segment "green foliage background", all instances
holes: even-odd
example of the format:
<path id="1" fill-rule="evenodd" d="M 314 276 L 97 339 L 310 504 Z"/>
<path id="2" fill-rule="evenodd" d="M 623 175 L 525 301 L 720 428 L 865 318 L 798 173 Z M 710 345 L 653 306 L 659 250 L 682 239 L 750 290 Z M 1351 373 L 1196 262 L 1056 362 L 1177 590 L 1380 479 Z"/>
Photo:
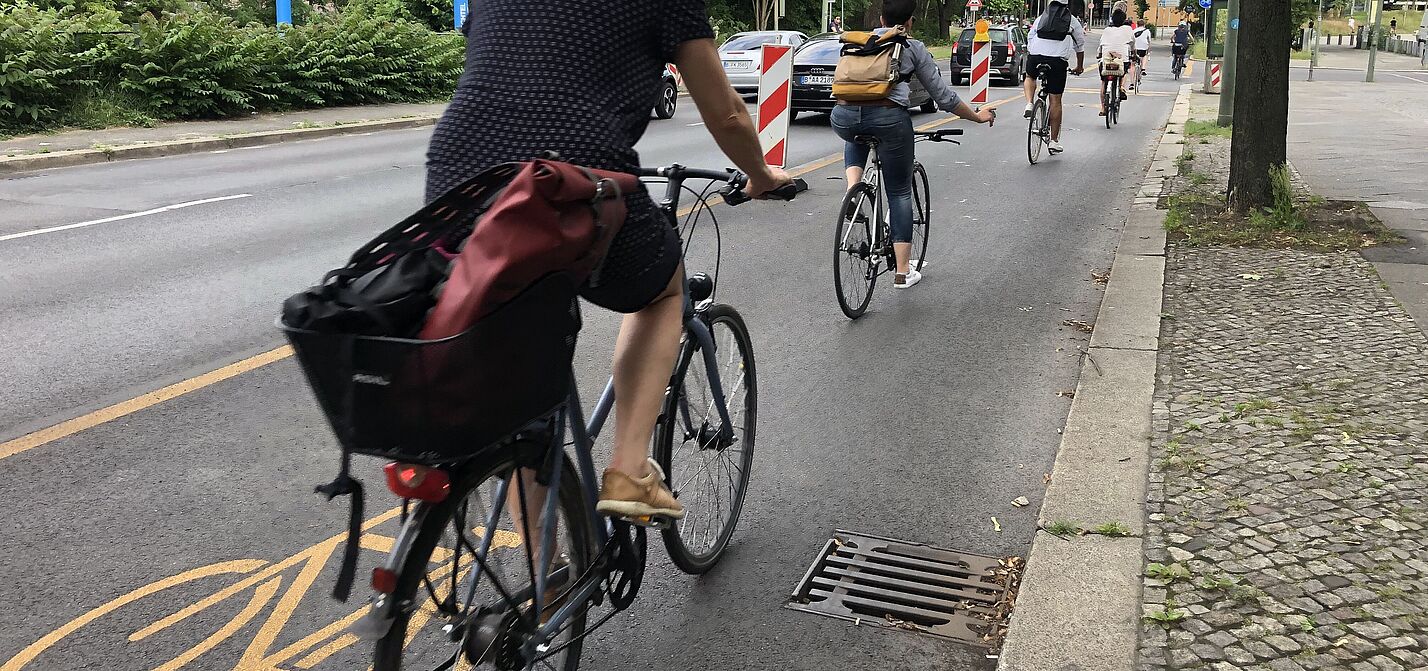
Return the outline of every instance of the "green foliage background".
<path id="1" fill-rule="evenodd" d="M 203 4 L 158 0 L 139 2 L 21 2 L 0 6 L 0 132 L 11 134 L 68 125 L 92 127 L 167 119 L 217 118 L 252 112 L 336 105 L 434 100 L 450 95 L 463 66 L 464 38 L 453 32 L 435 32 L 413 15 L 408 6 L 394 0 L 354 0 L 335 10 L 319 11 L 295 1 L 295 25 L 279 30 L 267 22 L 242 20 L 247 9 L 230 4 L 222 11 Z"/>

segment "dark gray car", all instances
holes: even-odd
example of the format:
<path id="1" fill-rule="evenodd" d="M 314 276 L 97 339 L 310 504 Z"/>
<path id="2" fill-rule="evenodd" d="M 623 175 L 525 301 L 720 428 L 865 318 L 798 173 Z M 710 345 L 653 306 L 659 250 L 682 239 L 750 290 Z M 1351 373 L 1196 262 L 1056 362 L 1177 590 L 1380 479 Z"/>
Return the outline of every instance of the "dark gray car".
<path id="1" fill-rule="evenodd" d="M 836 34 L 827 34 L 812 38 L 795 52 L 793 66 L 792 97 L 792 111 L 795 115 L 799 112 L 830 112 L 836 103 L 832 93 L 833 76 L 840 56 L 841 45 Z M 910 102 L 912 106 L 926 112 L 936 111 L 936 105 L 918 79 L 914 76 L 910 82 Z"/>

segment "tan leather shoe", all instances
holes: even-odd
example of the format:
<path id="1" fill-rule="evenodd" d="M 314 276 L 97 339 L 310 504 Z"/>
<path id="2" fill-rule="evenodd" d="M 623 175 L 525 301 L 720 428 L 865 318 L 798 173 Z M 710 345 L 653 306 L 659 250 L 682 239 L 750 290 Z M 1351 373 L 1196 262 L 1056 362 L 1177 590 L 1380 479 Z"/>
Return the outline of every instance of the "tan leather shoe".
<path id="1" fill-rule="evenodd" d="M 662 516 L 681 520 L 685 514 L 684 508 L 664 484 L 664 472 L 654 460 L 649 459 L 650 472 L 642 478 L 635 478 L 614 469 L 605 469 L 597 509 L 602 514 L 626 517 Z"/>

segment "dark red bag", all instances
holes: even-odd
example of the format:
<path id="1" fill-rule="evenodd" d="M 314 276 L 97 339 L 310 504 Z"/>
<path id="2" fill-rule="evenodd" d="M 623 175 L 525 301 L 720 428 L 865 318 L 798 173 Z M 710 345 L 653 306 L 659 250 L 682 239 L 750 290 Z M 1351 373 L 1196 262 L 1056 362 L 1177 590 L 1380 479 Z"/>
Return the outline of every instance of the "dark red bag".
<path id="1" fill-rule="evenodd" d="M 592 278 L 598 282 L 598 267 L 627 214 L 623 196 L 640 187 L 637 177 L 629 174 L 585 168 L 561 161 L 535 160 L 524 164 L 481 218 L 462 247 L 435 305 L 421 330 L 421 339 L 432 340 L 458 335 L 551 272 L 567 272 L 576 286 Z"/>

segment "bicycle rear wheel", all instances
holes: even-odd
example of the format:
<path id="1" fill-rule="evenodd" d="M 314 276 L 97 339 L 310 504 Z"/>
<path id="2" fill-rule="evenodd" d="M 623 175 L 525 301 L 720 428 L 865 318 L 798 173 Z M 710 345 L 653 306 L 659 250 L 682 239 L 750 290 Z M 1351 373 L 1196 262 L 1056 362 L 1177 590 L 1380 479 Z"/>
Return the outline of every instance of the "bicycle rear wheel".
<path id="1" fill-rule="evenodd" d="M 1047 111 L 1046 102 L 1039 97 L 1034 104 L 1028 127 L 1028 158 L 1030 163 L 1034 165 L 1038 162 L 1045 147 L 1045 138 L 1044 131 L 1047 126 Z"/>
<path id="2" fill-rule="evenodd" d="M 915 161 L 914 166 L 912 191 L 913 195 L 913 205 L 912 262 L 912 269 L 917 271 L 921 270 L 925 262 L 930 226 L 931 211 L 930 202 L 930 189 L 925 169 L 921 163 Z"/>
<path id="3" fill-rule="evenodd" d="M 527 665 L 520 659 L 520 644 L 533 632 L 537 621 L 529 612 L 533 595 L 534 556 L 539 554 L 539 537 L 522 533 L 526 519 L 535 533 L 547 490 L 536 485 L 534 474 L 513 455 L 473 466 L 454 478 L 448 497 L 439 503 L 423 505 L 416 514 L 424 515 L 412 547 L 398 573 L 395 590 L 386 598 L 395 600 L 395 617 L 390 629 L 377 643 L 373 671 L 425 670 L 438 668 L 456 655 L 466 654 L 467 661 L 484 660 L 500 668 L 576 671 L 586 627 L 585 611 L 577 611 L 546 646 L 546 653 Z M 594 552 L 591 521 L 575 469 L 567 458 L 562 465 L 554 526 L 556 543 L 553 561 L 544 562 L 549 577 L 543 607 L 547 617 L 563 604 L 566 589 L 589 570 Z M 477 568 L 476 551 L 489 543 L 484 568 Z M 524 513 L 518 502 L 523 490 L 529 502 Z M 479 583 L 472 589 L 473 570 L 479 574 Z M 495 522 L 488 535 L 487 525 L 494 515 Z M 543 452 L 544 445 L 531 451 Z"/>
<path id="4" fill-rule="evenodd" d="M 664 543 L 673 563 L 685 573 L 700 574 L 710 570 L 718 561 L 733 535 L 747 491 L 755 446 L 757 410 L 757 382 L 751 340 L 742 317 L 730 306 L 714 303 L 700 313 L 715 344 L 718 377 L 731 424 L 731 435 L 721 436 L 724 424 L 715 404 L 710 372 L 701 347 L 691 336 L 685 338 L 656 432 L 655 458 L 666 473 L 670 488 L 684 506 L 687 515 L 662 533 Z"/>
<path id="5" fill-rule="evenodd" d="M 870 301 L 877 276 L 878 252 L 874 247 L 873 226 L 880 225 L 876 191 L 866 183 L 859 183 L 847 192 L 843 200 L 835 231 L 833 268 L 835 289 L 840 308 L 849 319 L 856 319 L 862 315 Z"/>

